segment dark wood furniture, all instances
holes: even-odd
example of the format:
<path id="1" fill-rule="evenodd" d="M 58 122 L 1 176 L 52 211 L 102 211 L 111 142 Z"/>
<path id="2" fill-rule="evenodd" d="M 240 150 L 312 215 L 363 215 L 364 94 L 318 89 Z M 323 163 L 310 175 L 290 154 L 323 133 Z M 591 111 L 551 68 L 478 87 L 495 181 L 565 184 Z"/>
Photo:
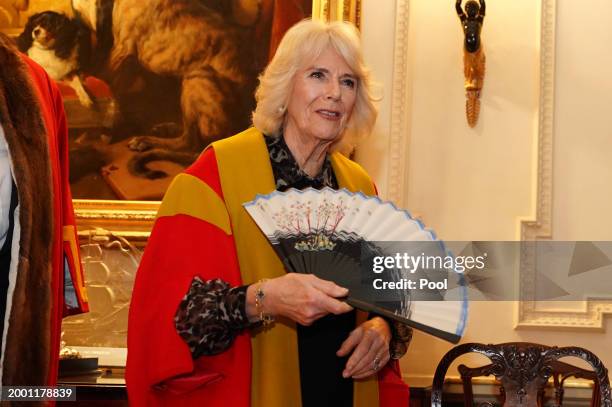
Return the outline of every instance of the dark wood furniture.
<path id="1" fill-rule="evenodd" d="M 58 386 L 66 386 L 75 387 L 76 391 L 76 401 L 57 402 L 57 406 L 77 407 L 81 406 L 94 407 L 128 407 L 127 395 L 124 377 L 124 369 L 120 368 L 100 368 L 98 374 L 86 374 L 78 376 L 62 377 L 58 378 Z"/>
<path id="2" fill-rule="evenodd" d="M 492 363 L 481 367 L 471 368 L 462 365 L 458 368 L 462 377 L 466 406 L 473 406 L 471 377 L 494 375 L 501 383 L 500 389 L 504 406 L 539 407 L 543 405 L 543 390 L 551 376 L 555 387 L 555 405 L 560 406 L 563 400 L 563 383 L 570 376 L 591 380 L 595 383 L 591 405 L 595 407 L 612 407 L 612 399 L 607 369 L 603 365 L 600 359 L 588 350 L 578 347 L 551 347 L 543 345 L 523 342 L 515 342 L 496 345 L 487 345 L 475 343 L 462 344 L 450 350 L 439 363 L 434 376 L 431 403 L 432 407 L 441 407 L 444 378 L 451 363 L 459 356 L 469 353 L 478 353 L 488 357 Z M 592 372 L 558 361 L 558 359 L 569 356 L 581 358 L 592 366 Z"/>

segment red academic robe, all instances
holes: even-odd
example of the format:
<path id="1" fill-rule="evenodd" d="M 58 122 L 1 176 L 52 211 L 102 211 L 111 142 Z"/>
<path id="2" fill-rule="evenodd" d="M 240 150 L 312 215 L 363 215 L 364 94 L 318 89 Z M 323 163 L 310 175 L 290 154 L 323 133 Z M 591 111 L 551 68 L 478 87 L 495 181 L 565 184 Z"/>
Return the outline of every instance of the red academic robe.
<path id="1" fill-rule="evenodd" d="M 161 406 L 166 405 L 201 406 L 205 399 L 215 406 L 214 400 L 224 400 L 225 406 L 250 406 L 250 341 L 248 332 L 239 335 L 232 347 L 219 355 L 200 358 L 194 361 L 186 344 L 178 335 L 174 326 L 174 315 L 182 298 L 187 292 L 194 277 L 199 276 L 204 280 L 221 277 L 234 287 L 242 284 L 237 261 L 233 238 L 211 223 L 186 214 L 158 217 L 150 237 L 136 277 L 130 308 L 128 336 L 128 353 L 126 377 L 130 404 L 134 406 Z M 186 173 L 201 179 L 223 200 L 214 153 L 210 148 Z M 175 193 L 171 189 L 166 195 Z M 182 199 L 190 200 L 186 194 Z"/>
<path id="2" fill-rule="evenodd" d="M 28 58 L 18 53 L 6 36 L 0 35 L 0 119 L 8 146 L 19 199 L 19 216 L 13 239 L 15 251 L 11 257 L 11 270 L 14 280 L 9 290 L 2 371 L 2 385 L 51 385 L 57 382 L 61 320 L 63 316 L 87 311 L 88 307 L 78 250 L 74 215 L 68 179 L 68 146 L 66 121 L 60 92 L 41 67 Z M 77 303 L 74 307 L 68 307 L 64 301 L 65 283 L 74 285 Z M 68 266 L 71 281 L 65 282 L 65 261 Z"/>
<path id="3" fill-rule="evenodd" d="M 49 157 L 51 165 L 54 228 L 52 266 L 51 290 L 53 297 L 51 316 L 51 332 L 49 384 L 56 384 L 59 358 L 61 323 L 63 317 L 89 311 L 83 274 L 78 247 L 76 224 L 69 181 L 68 129 L 61 96 L 57 85 L 50 79 L 42 68 L 28 57 L 23 56 L 23 60 L 27 64 L 34 89 L 39 99 L 40 108 L 47 132 Z M 65 301 L 65 288 L 71 284 L 78 300 L 76 306 L 70 307 Z M 65 281 L 64 258 L 68 266 L 71 281 Z"/>
<path id="4" fill-rule="evenodd" d="M 252 343 L 248 332 L 242 333 L 228 350 L 218 355 L 201 357 L 194 361 L 187 346 L 177 333 L 174 326 L 174 315 L 193 278 L 197 275 L 204 280 L 220 277 L 237 287 L 243 283 L 232 229 L 237 227 L 235 217 L 230 221 L 220 178 L 218 164 L 214 148 L 209 148 L 186 172 L 175 179 L 164 199 L 137 274 L 130 309 L 128 336 L 128 355 L 126 377 L 130 402 L 134 406 L 155 406 L 170 405 L 183 406 L 216 405 L 249 406 L 252 401 L 251 387 L 252 375 L 260 374 L 261 369 L 252 371 Z M 398 366 L 395 360 L 379 376 L 379 398 L 381 406 L 408 405 L 408 388 L 400 379 Z M 265 375 L 274 374 L 275 367 L 291 357 L 278 348 L 271 357 L 279 357 L 276 361 L 266 360 Z M 287 389 L 281 384 L 294 374 L 281 369 L 275 392 L 281 393 Z M 257 251 L 256 256 L 269 255 Z"/>

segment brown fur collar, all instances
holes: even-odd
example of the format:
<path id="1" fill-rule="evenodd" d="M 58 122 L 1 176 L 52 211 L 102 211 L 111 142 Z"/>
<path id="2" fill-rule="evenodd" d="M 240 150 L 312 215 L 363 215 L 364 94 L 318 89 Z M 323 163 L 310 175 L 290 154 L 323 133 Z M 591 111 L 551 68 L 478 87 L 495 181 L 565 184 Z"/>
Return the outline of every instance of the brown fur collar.
<path id="1" fill-rule="evenodd" d="M 0 33 L 0 122 L 3 128 L 9 148 L 18 194 L 20 210 L 19 218 L 21 230 L 18 267 L 6 342 L 2 381 L 2 385 L 42 385 L 48 381 L 51 336 L 50 327 L 52 296 L 51 290 L 53 233 L 53 216 L 52 181 L 48 147 L 48 138 L 36 91 L 30 78 L 29 70 L 8 38 Z"/>

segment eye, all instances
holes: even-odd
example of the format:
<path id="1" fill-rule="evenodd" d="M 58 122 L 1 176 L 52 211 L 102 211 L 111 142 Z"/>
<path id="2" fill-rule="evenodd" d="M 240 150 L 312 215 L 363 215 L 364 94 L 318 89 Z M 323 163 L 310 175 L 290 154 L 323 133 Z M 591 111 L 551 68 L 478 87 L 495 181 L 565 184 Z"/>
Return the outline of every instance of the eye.
<path id="1" fill-rule="evenodd" d="M 351 89 L 354 89 L 356 84 L 354 79 L 348 78 L 346 78 L 341 80 L 342 85 L 347 87 Z"/>
<path id="2" fill-rule="evenodd" d="M 319 71 L 313 71 L 310 75 L 310 77 L 318 79 L 320 79 L 324 78 L 325 74 L 323 72 Z"/>

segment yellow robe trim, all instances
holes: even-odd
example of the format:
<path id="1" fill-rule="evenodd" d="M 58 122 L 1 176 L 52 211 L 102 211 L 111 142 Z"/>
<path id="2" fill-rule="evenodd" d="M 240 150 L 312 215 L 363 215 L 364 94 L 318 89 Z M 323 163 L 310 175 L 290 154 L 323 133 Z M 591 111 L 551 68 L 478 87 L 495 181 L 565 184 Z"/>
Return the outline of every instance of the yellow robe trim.
<path id="1" fill-rule="evenodd" d="M 255 198 L 256 194 L 266 194 L 275 190 L 274 178 L 266 145 L 261 133 L 253 127 L 235 136 L 212 144 L 216 155 L 224 198 L 233 228 L 241 274 L 244 284 L 254 283 L 263 278 L 273 278 L 281 276 L 286 273 L 280 260 L 265 237 L 243 207 L 242 204 Z M 301 399 L 297 342 L 297 335 L 294 322 L 278 320 L 271 328 L 258 333 L 252 337 L 252 380 L 251 407 L 301 406 Z M 341 188 L 346 188 L 354 192 L 361 191 L 369 196 L 374 194 L 373 184 L 363 169 L 359 165 L 336 153 L 331 156 L 332 166 Z M 355 381 L 354 390 L 354 407 L 375 407 L 379 404 L 377 379 Z M 358 320 L 363 321 L 364 315 L 358 315 Z"/>
<path id="2" fill-rule="evenodd" d="M 228 235 L 232 234 L 229 216 L 223 201 L 211 187 L 197 177 L 183 173 L 175 177 L 165 195 L 156 217 L 171 216 L 179 214 L 185 214 L 207 222 L 218 227 Z"/>
<path id="3" fill-rule="evenodd" d="M 77 279 L 73 283 L 77 294 L 83 302 L 88 303 L 87 289 L 82 278 L 83 274 L 82 275 L 81 265 L 79 261 L 78 248 L 76 238 L 76 228 L 72 225 L 63 226 L 62 233 L 64 242 L 68 242 L 71 254 L 72 254 L 72 262 L 69 266 L 74 268 L 74 273 L 70 275 Z"/>

